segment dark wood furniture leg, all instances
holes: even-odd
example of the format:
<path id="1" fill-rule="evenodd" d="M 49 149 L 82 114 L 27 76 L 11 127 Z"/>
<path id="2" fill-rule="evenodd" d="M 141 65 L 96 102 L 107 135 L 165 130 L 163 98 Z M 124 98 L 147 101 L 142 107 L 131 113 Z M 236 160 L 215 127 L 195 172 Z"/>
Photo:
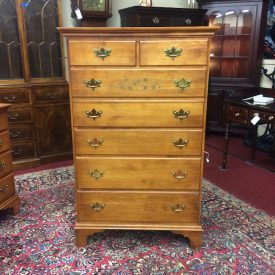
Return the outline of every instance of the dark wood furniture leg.
<path id="1" fill-rule="evenodd" d="M 225 125 L 225 130 L 224 143 L 223 156 L 222 163 L 220 168 L 224 170 L 225 168 L 226 170 L 227 162 L 228 151 L 229 143 L 229 136 L 230 124 L 228 121 Z"/>
<path id="2" fill-rule="evenodd" d="M 250 159 L 249 164 L 253 165 L 255 163 L 255 159 L 256 143 L 257 139 L 258 125 L 256 125 L 252 127 L 252 142 L 251 146 Z"/>

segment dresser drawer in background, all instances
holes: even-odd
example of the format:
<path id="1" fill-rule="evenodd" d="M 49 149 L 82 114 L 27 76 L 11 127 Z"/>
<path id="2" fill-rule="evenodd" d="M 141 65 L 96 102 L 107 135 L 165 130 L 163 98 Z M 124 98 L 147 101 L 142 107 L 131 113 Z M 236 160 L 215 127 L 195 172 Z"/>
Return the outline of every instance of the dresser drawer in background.
<path id="1" fill-rule="evenodd" d="M 104 189 L 154 189 L 189 190 L 198 190 L 200 186 L 200 174 L 201 162 L 200 158 L 143 158 L 93 157 L 76 157 L 75 163 L 77 188 Z"/>
<path id="2" fill-rule="evenodd" d="M 12 173 L 4 178 L 0 179 L 0 203 L 4 201 L 4 200 L 8 198 L 15 193 L 14 180 Z"/>
<path id="3" fill-rule="evenodd" d="M 203 97 L 205 94 L 206 70 L 201 68 L 197 68 L 161 70 L 157 69 L 151 70 L 146 69 L 142 70 L 132 69 L 131 70 L 119 69 L 114 70 L 108 69 L 87 70 L 78 68 L 71 70 L 71 74 L 72 96 L 77 97 L 159 97 Z"/>
<path id="4" fill-rule="evenodd" d="M 9 149 L 10 147 L 10 141 L 9 132 L 7 131 L 3 131 L 5 132 L 0 133 L 0 153 L 5 151 Z"/>
<path id="5" fill-rule="evenodd" d="M 109 65 L 113 65 L 117 66 L 119 65 L 132 66 L 136 65 L 136 41 L 69 41 L 69 45 L 70 65 L 100 65 L 104 66 Z"/>
<path id="6" fill-rule="evenodd" d="M 35 144 L 32 142 L 21 142 L 19 143 L 13 143 L 12 146 L 12 157 L 13 159 L 30 158 L 35 157 L 36 152 L 35 148 Z"/>
<path id="7" fill-rule="evenodd" d="M 228 115 L 228 119 L 233 122 L 236 122 L 246 124 L 248 123 L 248 109 L 236 106 L 229 106 L 228 111 L 227 109 Z"/>
<path id="8" fill-rule="evenodd" d="M 200 156 L 201 154 L 203 131 L 201 130 L 156 130 L 152 129 L 148 130 L 142 129 L 138 130 L 124 129 L 112 129 L 114 130 L 106 129 L 91 129 L 89 130 L 75 130 L 75 146 L 76 154 L 105 155 L 110 155 L 114 154 L 119 155 L 137 155 L 176 156 Z"/>
<path id="9" fill-rule="evenodd" d="M 176 100 L 178 101 L 142 100 L 137 101 L 133 100 L 124 100 L 86 101 L 75 101 L 73 103 L 73 117 L 75 126 L 113 127 L 192 127 L 203 127 L 203 116 L 204 102 L 199 102 L 184 101 Z"/>
<path id="10" fill-rule="evenodd" d="M 9 109 L 8 114 L 8 119 L 9 123 L 11 123 L 16 122 L 14 123 L 23 122 L 31 122 L 32 120 L 32 112 L 30 108 L 11 108 L 13 109 Z"/>
<path id="11" fill-rule="evenodd" d="M 2 90 L 1 88 L 0 95 L 0 102 L 4 103 L 15 104 L 31 104 L 30 97 L 30 90 L 28 89 L 16 89 L 16 88 L 12 90 Z"/>
<path id="12" fill-rule="evenodd" d="M 156 193 L 150 192 L 128 192 L 122 191 L 110 192 L 83 192 L 77 192 L 78 210 L 78 221 L 103 222 L 153 222 L 166 222 L 179 224 L 180 223 L 199 223 L 199 193 L 177 192 L 160 192 Z"/>
<path id="13" fill-rule="evenodd" d="M 7 174 L 12 172 L 13 167 L 12 166 L 12 157 L 10 151 L 8 151 L 5 153 L 0 154 L 0 178 Z"/>
<path id="14" fill-rule="evenodd" d="M 21 125 L 23 126 L 16 125 L 16 126 L 11 125 L 9 128 L 9 130 L 10 138 L 12 142 L 22 140 L 28 140 L 33 138 L 34 136 L 34 132 L 33 134 L 34 129 L 33 129 L 32 125 Z"/>
<path id="15" fill-rule="evenodd" d="M 63 86 L 59 87 L 53 87 L 50 86 L 46 87 L 35 87 L 34 90 L 33 94 L 34 96 L 34 101 L 38 103 L 43 103 L 48 102 L 46 103 L 57 102 L 63 102 L 63 101 L 67 102 L 69 98 L 68 89 L 68 88 Z"/>
<path id="16" fill-rule="evenodd" d="M 185 39 L 187 40 L 164 41 L 140 41 L 140 65 L 143 66 L 157 65 L 161 66 L 192 65 L 206 65 L 208 60 L 208 43 L 207 39 Z"/>

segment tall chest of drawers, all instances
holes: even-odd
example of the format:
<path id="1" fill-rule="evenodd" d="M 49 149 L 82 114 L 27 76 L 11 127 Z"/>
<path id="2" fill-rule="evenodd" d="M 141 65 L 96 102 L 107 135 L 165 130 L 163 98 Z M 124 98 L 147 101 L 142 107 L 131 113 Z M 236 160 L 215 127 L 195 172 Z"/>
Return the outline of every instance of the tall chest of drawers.
<path id="1" fill-rule="evenodd" d="M 198 248 L 201 244 L 201 236 L 202 228 L 200 220 L 201 200 L 201 186 L 203 162 L 205 124 L 210 38 L 217 29 L 210 27 L 192 27 L 132 28 L 58 28 L 67 39 L 70 86 L 71 113 L 74 145 L 74 162 L 76 174 L 76 205 L 77 219 L 75 227 L 77 246 L 84 246 L 89 235 L 108 229 L 159 230 L 169 230 L 189 238 L 191 247 Z"/>

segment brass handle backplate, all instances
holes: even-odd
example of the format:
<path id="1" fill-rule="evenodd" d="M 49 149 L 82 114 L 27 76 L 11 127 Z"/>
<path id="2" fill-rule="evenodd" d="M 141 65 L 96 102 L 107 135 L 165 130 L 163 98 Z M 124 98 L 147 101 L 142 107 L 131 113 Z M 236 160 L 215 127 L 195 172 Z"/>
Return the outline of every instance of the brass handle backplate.
<path id="1" fill-rule="evenodd" d="M 190 87 L 192 82 L 191 80 L 187 80 L 183 78 L 179 80 L 175 80 L 174 82 L 176 87 L 177 87 L 183 90 L 184 89 Z"/>
<path id="2" fill-rule="evenodd" d="M 0 192 L 4 192 L 3 193 L 7 191 L 9 186 L 7 185 L 3 187 L 0 187 Z"/>
<path id="3" fill-rule="evenodd" d="M 96 202 L 94 203 L 93 203 L 90 205 L 92 209 L 96 211 L 97 212 L 102 211 L 104 209 L 105 205 L 105 204 L 97 202 Z"/>
<path id="4" fill-rule="evenodd" d="M 101 117 L 102 112 L 101 110 L 97 111 L 94 109 L 90 110 L 92 111 L 85 111 L 86 114 L 88 118 L 92 118 L 94 120 L 100 117 Z"/>
<path id="5" fill-rule="evenodd" d="M 104 171 L 101 171 L 97 169 L 96 169 L 92 171 L 89 171 L 89 175 L 97 180 L 102 177 L 103 177 L 104 173 Z"/>
<path id="6" fill-rule="evenodd" d="M 88 140 L 87 141 L 89 145 L 90 146 L 96 149 L 97 147 L 102 146 L 103 140 L 104 139 L 99 139 L 95 138 L 91 140 L 90 139 Z"/>
<path id="7" fill-rule="evenodd" d="M 1 161 L 0 164 L 0 170 L 4 169 L 6 167 L 6 163 L 3 161 Z"/>
<path id="8" fill-rule="evenodd" d="M 190 111 L 185 111 L 182 109 L 178 110 L 180 111 L 173 111 L 174 116 L 179 119 L 182 120 L 186 118 L 188 118 L 188 117 L 190 113 Z"/>
<path id="9" fill-rule="evenodd" d="M 182 212 L 184 210 L 185 206 L 181 204 L 177 203 L 176 204 L 170 205 L 171 210 L 175 212 Z"/>
<path id="10" fill-rule="evenodd" d="M 106 49 L 102 47 L 99 49 L 95 48 L 94 51 L 96 56 L 102 59 L 103 61 L 106 57 L 110 56 L 110 55 L 112 51 L 111 49 Z"/>
<path id="11" fill-rule="evenodd" d="M 94 90 L 99 87 L 100 87 L 100 86 L 102 82 L 101 80 L 96 80 L 93 78 L 90 80 L 84 80 L 84 82 L 86 85 L 86 87 L 88 87 L 92 89 L 93 90 Z"/>
<path id="12" fill-rule="evenodd" d="M 172 141 L 174 145 L 180 149 L 182 149 L 182 148 L 187 146 L 189 142 L 188 138 L 187 140 L 184 140 L 181 138 L 177 140 L 174 140 Z"/>
<path id="13" fill-rule="evenodd" d="M 160 19 L 158 17 L 154 17 L 152 20 L 153 23 L 155 24 L 159 24 L 160 23 Z"/>
<path id="14" fill-rule="evenodd" d="M 177 180 L 181 180 L 185 178 L 187 174 L 187 172 L 185 171 L 180 170 L 176 171 L 173 171 L 171 172 L 172 174 Z"/>
<path id="15" fill-rule="evenodd" d="M 181 49 L 182 48 L 178 49 L 173 46 L 172 48 L 167 49 L 164 51 L 168 57 L 172 58 L 173 61 L 176 57 L 180 56 L 183 50 Z"/>
<path id="16" fill-rule="evenodd" d="M 191 25 L 192 24 L 192 20 L 188 18 L 188 19 L 185 20 L 185 22 L 187 25 Z"/>

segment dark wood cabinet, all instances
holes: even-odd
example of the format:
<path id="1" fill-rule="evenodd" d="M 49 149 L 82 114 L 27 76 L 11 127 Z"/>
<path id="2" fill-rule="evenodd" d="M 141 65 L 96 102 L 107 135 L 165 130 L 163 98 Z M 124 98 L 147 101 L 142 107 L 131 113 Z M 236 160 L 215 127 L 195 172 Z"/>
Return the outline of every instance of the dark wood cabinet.
<path id="1" fill-rule="evenodd" d="M 223 131 L 224 119 L 223 114 L 224 102 L 227 97 L 245 94 L 249 96 L 249 90 L 254 93 L 255 88 L 259 87 L 260 77 L 260 70 L 263 52 L 263 43 L 268 5 L 268 1 L 250 0 L 251 1 L 236 0 L 232 1 L 202 0 L 201 3 L 203 8 L 208 10 L 205 17 L 210 26 L 220 26 L 220 29 L 211 40 L 210 69 L 210 77 L 208 98 L 207 127 L 208 131 Z"/>

